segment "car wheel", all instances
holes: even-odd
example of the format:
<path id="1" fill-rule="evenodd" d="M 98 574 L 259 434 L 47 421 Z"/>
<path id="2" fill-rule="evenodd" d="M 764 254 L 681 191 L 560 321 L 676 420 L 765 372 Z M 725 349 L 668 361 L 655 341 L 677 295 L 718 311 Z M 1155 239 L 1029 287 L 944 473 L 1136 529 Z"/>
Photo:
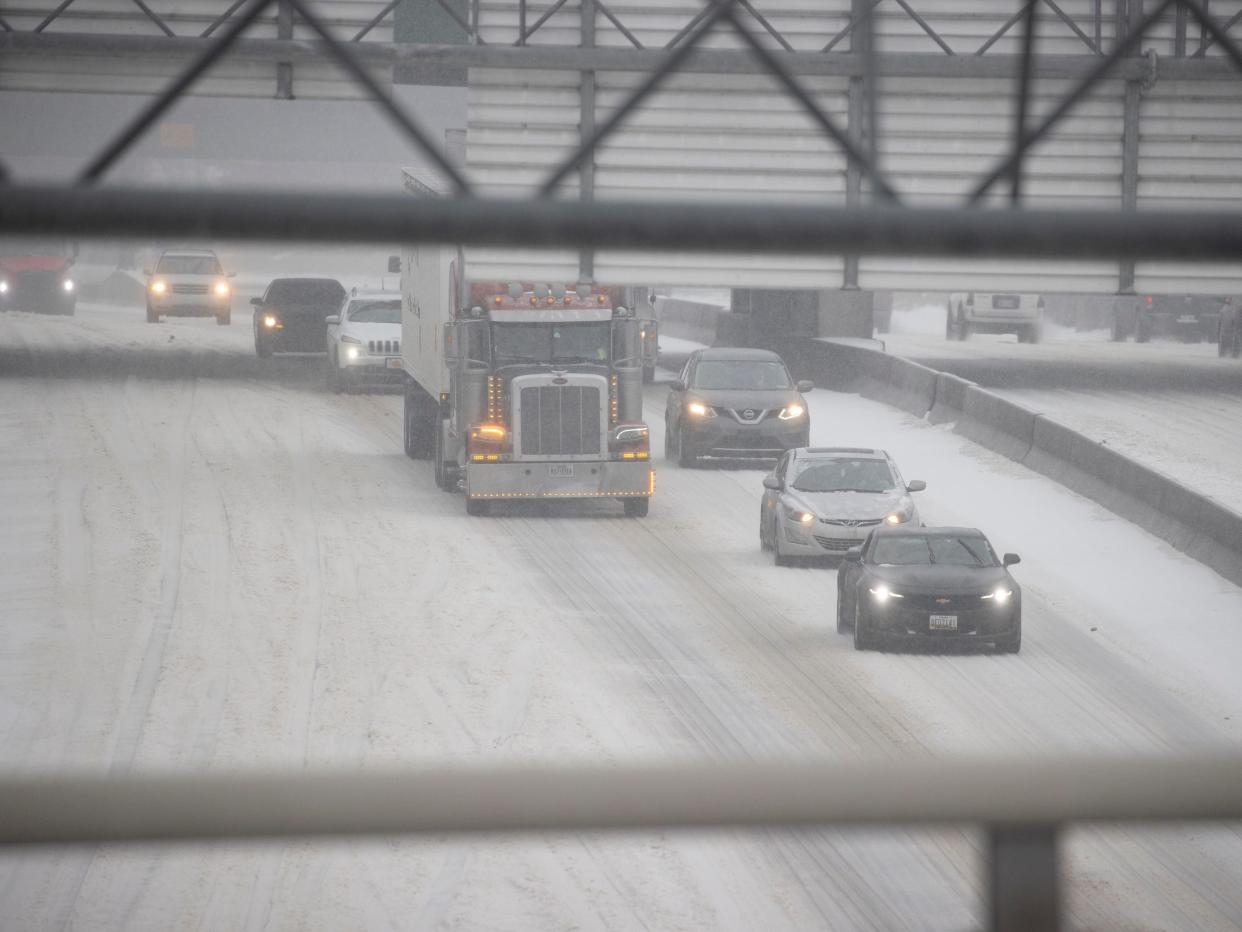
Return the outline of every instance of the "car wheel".
<path id="1" fill-rule="evenodd" d="M 159 312 L 149 304 L 146 306 L 146 319 L 147 323 L 159 323 Z"/>
<path id="2" fill-rule="evenodd" d="M 971 336 L 972 328 L 970 323 L 964 319 L 959 320 L 957 334 L 958 341 L 966 341 Z"/>
<path id="3" fill-rule="evenodd" d="M 852 631 L 852 626 L 847 609 L 845 594 L 839 588 L 837 598 L 836 630 L 838 634 L 845 634 Z"/>
<path id="4" fill-rule="evenodd" d="M 490 510 L 490 501 L 467 497 L 466 500 L 466 511 L 469 516 L 485 516 L 489 514 Z"/>
<path id="5" fill-rule="evenodd" d="M 271 345 L 256 328 L 255 337 L 255 345 L 256 355 L 260 358 L 268 358 L 272 356 L 273 352 Z"/>
<path id="6" fill-rule="evenodd" d="M 685 439 L 680 427 L 677 433 L 677 465 L 682 468 L 690 468 L 696 465 L 697 458 L 687 451 Z"/>
<path id="7" fill-rule="evenodd" d="M 946 307 L 946 312 L 945 335 L 946 340 L 952 340 L 954 336 L 953 315 L 953 311 L 951 305 Z"/>
<path id="8" fill-rule="evenodd" d="M 663 446 L 664 456 L 665 460 L 671 460 L 676 456 L 672 442 L 672 431 L 666 419 Z"/>
<path id="9" fill-rule="evenodd" d="M 869 631 L 866 617 L 863 613 L 860 605 L 856 604 L 854 608 L 853 639 L 855 650 L 865 650 L 872 649 L 875 645 Z"/>
<path id="10" fill-rule="evenodd" d="M 331 353 L 327 363 L 326 386 L 328 390 L 336 394 L 340 394 L 343 390 L 342 377 L 339 368 L 336 353 Z"/>
<path id="11" fill-rule="evenodd" d="M 654 382 L 655 372 L 655 366 L 643 366 L 642 378 L 643 384 L 651 384 Z"/>
<path id="12" fill-rule="evenodd" d="M 626 517 L 640 518 L 648 516 L 649 508 L 649 498 L 645 497 L 638 498 L 628 498 L 623 500 L 624 513 Z"/>
<path id="13" fill-rule="evenodd" d="M 765 532 L 766 518 L 767 509 L 761 504 L 760 520 L 759 525 L 759 538 L 761 551 L 767 551 L 771 549 L 768 536 Z"/>
<path id="14" fill-rule="evenodd" d="M 773 542 L 774 563 L 777 566 L 785 567 L 793 564 L 793 558 L 783 553 L 781 549 L 779 529 L 776 527 L 774 522 L 772 542 Z"/>
<path id="15" fill-rule="evenodd" d="M 995 643 L 996 650 L 1000 653 L 1019 653 L 1021 645 L 1021 622 L 1019 618 L 1017 623 L 1015 632 L 1012 636 L 1002 639 L 998 639 Z"/>

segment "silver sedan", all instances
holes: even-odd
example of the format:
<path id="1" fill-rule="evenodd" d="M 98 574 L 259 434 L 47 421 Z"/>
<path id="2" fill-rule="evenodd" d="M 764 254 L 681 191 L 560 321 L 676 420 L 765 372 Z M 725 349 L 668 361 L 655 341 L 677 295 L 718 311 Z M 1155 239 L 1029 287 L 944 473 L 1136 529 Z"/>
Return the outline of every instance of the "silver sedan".
<path id="1" fill-rule="evenodd" d="M 864 541 L 874 527 L 922 524 L 911 494 L 927 487 L 921 479 L 907 483 L 885 450 L 837 447 L 810 447 L 791 450 L 781 458 L 772 473 L 765 477 L 760 519 L 760 540 L 763 550 L 772 550 L 777 565 L 787 565 L 792 558 L 839 556 Z"/>

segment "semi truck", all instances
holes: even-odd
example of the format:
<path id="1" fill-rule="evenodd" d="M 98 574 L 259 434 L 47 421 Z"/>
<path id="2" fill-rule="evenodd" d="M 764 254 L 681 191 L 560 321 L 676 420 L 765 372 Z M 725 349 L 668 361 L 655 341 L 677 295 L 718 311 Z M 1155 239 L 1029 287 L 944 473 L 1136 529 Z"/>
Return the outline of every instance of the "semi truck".
<path id="1" fill-rule="evenodd" d="M 619 499 L 627 516 L 645 517 L 655 485 L 648 428 L 642 418 L 644 351 L 640 320 L 624 302 L 626 289 L 582 283 L 467 281 L 464 251 L 454 246 L 419 246 L 404 249 L 400 259 L 402 306 L 401 360 L 404 373 L 404 447 L 408 457 L 433 460 L 436 484 L 447 492 L 464 491 L 467 514 L 486 515 L 495 504 L 514 500 Z"/>
<path id="2" fill-rule="evenodd" d="M 77 284 L 70 273 L 78 254 L 77 242 L 57 240 L 20 240 L 2 239 L 0 243 L 0 307 L 36 312 L 72 315 L 76 307 Z"/>

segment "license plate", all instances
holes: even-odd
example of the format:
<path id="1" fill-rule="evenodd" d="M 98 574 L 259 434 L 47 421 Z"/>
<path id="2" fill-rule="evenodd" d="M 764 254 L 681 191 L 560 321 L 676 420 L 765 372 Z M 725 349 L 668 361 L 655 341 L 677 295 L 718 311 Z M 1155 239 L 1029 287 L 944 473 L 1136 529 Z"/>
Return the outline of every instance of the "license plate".
<path id="1" fill-rule="evenodd" d="M 574 466 L 571 464 L 551 464 L 549 467 L 549 476 L 555 478 L 574 478 Z"/>
<path id="2" fill-rule="evenodd" d="M 929 618 L 929 630 L 944 630 L 953 631 L 957 630 L 958 624 L 958 616 L 954 615 L 946 615 L 932 614 Z"/>
<path id="3" fill-rule="evenodd" d="M 402 359 L 398 357 L 391 357 L 386 359 L 386 367 L 392 369 L 402 369 Z"/>

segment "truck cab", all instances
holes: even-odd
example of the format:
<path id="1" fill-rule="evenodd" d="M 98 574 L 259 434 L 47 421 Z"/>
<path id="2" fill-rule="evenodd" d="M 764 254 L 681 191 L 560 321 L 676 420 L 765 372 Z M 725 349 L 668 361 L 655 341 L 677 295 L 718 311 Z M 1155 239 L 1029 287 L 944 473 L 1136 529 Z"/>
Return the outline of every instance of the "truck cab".
<path id="1" fill-rule="evenodd" d="M 406 374 L 405 441 L 407 455 L 434 460 L 437 483 L 447 491 L 463 490 L 468 514 L 486 514 L 497 501 L 541 499 L 618 499 L 629 516 L 645 516 L 654 487 L 648 429 L 642 418 L 643 341 L 640 322 L 623 302 L 625 290 L 584 284 L 476 282 L 468 284 L 458 278 L 459 263 L 450 264 L 447 289 L 435 285 L 445 267 L 424 255 L 411 255 L 403 264 L 403 357 Z M 439 302 L 446 297 L 452 313 L 445 313 Z"/>

